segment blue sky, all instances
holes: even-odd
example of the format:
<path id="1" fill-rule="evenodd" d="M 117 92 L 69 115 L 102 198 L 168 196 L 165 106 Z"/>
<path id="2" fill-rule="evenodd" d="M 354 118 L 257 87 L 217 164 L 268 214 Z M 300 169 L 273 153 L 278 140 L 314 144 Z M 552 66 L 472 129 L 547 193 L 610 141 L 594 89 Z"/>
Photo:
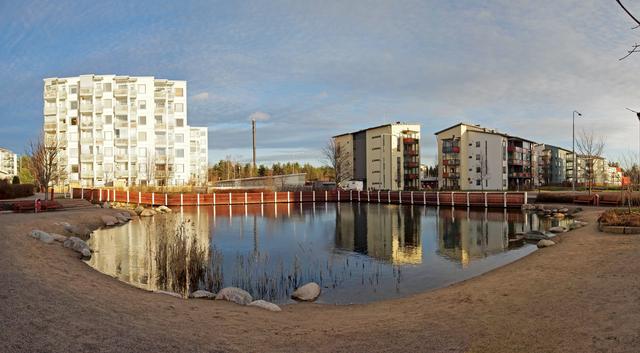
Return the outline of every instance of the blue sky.
<path id="1" fill-rule="evenodd" d="M 640 109 L 640 54 L 619 61 L 640 34 L 614 1 L 590 0 L 568 1 L 543 0 L 439 1 L 187 1 L 162 3 L 158 1 L 95 2 L 83 1 L 0 1 L 0 145 L 21 152 L 42 126 L 42 79 L 91 73 L 145 75 L 188 81 L 190 124 L 209 126 L 210 162 L 229 156 L 241 162 L 251 159 L 250 115 L 258 116 L 258 160 L 263 163 L 297 160 L 321 164 L 320 149 L 332 135 L 392 121 L 416 122 L 422 124 L 422 162 L 431 163 L 436 152 L 433 132 L 462 121 L 481 124 L 538 141 L 571 148 L 571 112 L 576 108 L 585 115 L 576 126 L 606 136 L 606 153 L 611 159 L 638 148 L 638 122 L 624 107 Z M 629 9 L 640 16 L 640 4 L 627 1 Z"/>

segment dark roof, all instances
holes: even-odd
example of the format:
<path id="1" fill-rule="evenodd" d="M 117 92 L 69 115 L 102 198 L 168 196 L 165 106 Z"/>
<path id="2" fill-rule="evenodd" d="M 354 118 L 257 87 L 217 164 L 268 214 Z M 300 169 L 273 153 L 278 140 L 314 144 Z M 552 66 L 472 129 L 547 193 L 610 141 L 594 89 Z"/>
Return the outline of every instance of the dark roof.
<path id="1" fill-rule="evenodd" d="M 506 137 L 510 136 L 506 134 L 498 131 L 483 127 L 479 125 L 476 125 L 468 123 L 461 122 L 459 123 L 454 125 L 436 132 L 435 131 L 434 135 L 437 135 L 445 131 L 461 125 L 463 125 L 477 129 L 479 129 L 475 132 L 482 132 L 492 134 L 501 135 Z"/>
<path id="2" fill-rule="evenodd" d="M 369 130 L 388 126 L 397 125 L 421 125 L 417 123 L 413 123 L 403 122 L 398 121 L 393 123 L 388 123 L 363 129 L 354 132 L 346 133 L 341 134 L 333 136 L 333 138 L 349 135 L 355 134 Z"/>

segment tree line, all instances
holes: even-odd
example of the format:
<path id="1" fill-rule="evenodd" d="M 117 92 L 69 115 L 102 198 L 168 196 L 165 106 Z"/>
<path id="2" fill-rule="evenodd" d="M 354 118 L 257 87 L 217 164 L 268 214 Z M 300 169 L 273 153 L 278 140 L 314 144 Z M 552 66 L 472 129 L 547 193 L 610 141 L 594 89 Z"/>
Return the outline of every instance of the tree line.
<path id="1" fill-rule="evenodd" d="M 327 166 L 316 167 L 308 163 L 302 164 L 298 162 L 275 163 L 270 165 L 260 164 L 254 171 L 251 163 L 242 163 L 228 159 L 218 161 L 217 163 L 209 167 L 208 172 L 209 181 L 215 181 L 232 179 L 269 176 L 291 174 L 302 173 L 306 173 L 306 179 L 311 181 L 320 180 L 331 180 L 333 175 L 331 168 Z"/>

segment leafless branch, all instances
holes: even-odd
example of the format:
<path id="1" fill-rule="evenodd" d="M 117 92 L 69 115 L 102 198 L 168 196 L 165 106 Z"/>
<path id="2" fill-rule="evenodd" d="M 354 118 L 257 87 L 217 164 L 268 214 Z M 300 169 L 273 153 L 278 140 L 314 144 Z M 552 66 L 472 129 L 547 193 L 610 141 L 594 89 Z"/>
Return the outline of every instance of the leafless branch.
<path id="1" fill-rule="evenodd" d="M 351 172 L 351 158 L 345 149 L 334 139 L 330 139 L 327 144 L 323 149 L 322 152 L 325 158 L 327 164 L 334 172 L 334 180 L 337 185 L 345 181 L 347 181 L 352 177 Z"/>
<path id="2" fill-rule="evenodd" d="M 640 27 L 640 21 L 629 11 L 626 8 L 621 2 L 620 0 L 616 0 L 616 1 L 619 5 L 626 13 L 636 24 L 637 25 L 631 29 L 634 29 Z M 636 43 L 631 49 L 627 51 L 627 54 L 623 57 L 618 60 L 623 60 L 630 56 L 631 55 L 640 51 L 640 45 Z"/>

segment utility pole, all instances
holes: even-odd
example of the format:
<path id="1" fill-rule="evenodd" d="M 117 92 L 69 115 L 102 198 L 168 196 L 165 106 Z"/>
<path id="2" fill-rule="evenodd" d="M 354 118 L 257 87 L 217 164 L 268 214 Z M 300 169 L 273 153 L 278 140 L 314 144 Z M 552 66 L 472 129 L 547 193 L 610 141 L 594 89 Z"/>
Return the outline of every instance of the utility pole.
<path id="1" fill-rule="evenodd" d="M 252 173 L 255 177 L 256 169 L 256 120 L 252 118 L 252 139 L 253 143 L 252 158 Z"/>
<path id="2" fill-rule="evenodd" d="M 572 135 L 572 141 L 573 147 L 572 145 L 573 163 L 573 173 L 572 186 L 572 190 L 575 194 L 575 190 L 577 175 L 577 160 L 575 150 L 575 119 L 576 113 L 581 118 L 582 114 L 574 109 L 573 114 Z"/>

